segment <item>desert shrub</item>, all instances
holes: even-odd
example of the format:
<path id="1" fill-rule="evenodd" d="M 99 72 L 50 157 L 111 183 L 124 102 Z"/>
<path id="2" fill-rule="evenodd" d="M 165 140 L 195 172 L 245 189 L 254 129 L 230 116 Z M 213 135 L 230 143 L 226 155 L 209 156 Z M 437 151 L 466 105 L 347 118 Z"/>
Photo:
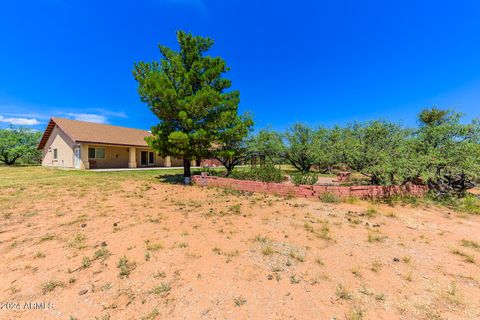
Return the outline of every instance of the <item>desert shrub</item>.
<path id="1" fill-rule="evenodd" d="M 226 175 L 226 171 L 224 170 L 211 168 L 207 167 L 203 167 L 201 171 L 207 173 L 207 175 L 212 176 L 225 177 Z"/>
<path id="2" fill-rule="evenodd" d="M 298 173 L 294 173 L 290 175 L 291 179 L 292 182 L 296 185 L 315 185 L 318 180 L 318 175 L 313 173 L 307 174 Z"/>
<path id="3" fill-rule="evenodd" d="M 464 212 L 469 214 L 480 215 L 480 199 L 475 195 L 468 193 L 464 196 L 458 195 L 440 195 L 437 193 L 432 191 L 427 194 L 427 198 L 434 203 L 448 207 L 458 211 Z"/>
<path id="4" fill-rule="evenodd" d="M 266 182 L 277 182 L 275 183 L 282 182 L 284 179 L 283 172 L 279 169 L 273 165 L 269 164 L 261 167 L 254 167 L 247 171 L 233 171 L 230 177 L 235 179 L 246 180 L 250 180 Z"/>
<path id="5" fill-rule="evenodd" d="M 340 202 L 340 198 L 333 194 L 328 192 L 327 192 L 319 195 L 320 202 L 321 201 L 325 203 L 336 203 Z"/>

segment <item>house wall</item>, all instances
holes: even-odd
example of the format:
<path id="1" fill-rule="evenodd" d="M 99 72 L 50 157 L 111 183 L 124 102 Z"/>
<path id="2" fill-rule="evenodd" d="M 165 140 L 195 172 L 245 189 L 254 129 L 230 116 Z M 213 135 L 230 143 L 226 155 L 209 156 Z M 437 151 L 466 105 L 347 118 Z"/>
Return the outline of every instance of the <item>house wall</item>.
<path id="1" fill-rule="evenodd" d="M 74 155 L 73 148 L 75 144 L 62 130 L 55 126 L 51 134 L 42 151 L 42 166 L 72 168 L 74 167 Z M 53 149 L 57 149 L 58 153 L 57 154 L 58 156 L 56 160 L 53 159 Z"/>
<path id="2" fill-rule="evenodd" d="M 82 148 L 82 159 L 84 158 L 83 153 L 86 152 L 86 158 L 88 158 L 88 147 L 105 148 L 105 159 L 87 159 L 96 162 L 96 166 L 91 166 L 90 169 L 99 168 L 127 168 L 129 160 L 129 147 L 109 146 L 102 145 L 88 144 L 86 148 Z M 148 148 L 143 147 L 135 147 L 136 153 L 135 157 L 136 161 L 137 167 L 146 167 L 141 165 L 141 151 L 146 151 L 150 152 L 153 150 Z M 165 166 L 165 158 L 162 157 L 155 153 L 155 162 L 152 166 L 161 167 Z M 171 166 L 183 166 L 183 159 L 171 158 Z"/>
<path id="3" fill-rule="evenodd" d="M 137 146 L 136 151 L 136 157 L 137 167 L 142 167 L 141 160 L 141 151 L 153 152 L 152 151 L 152 149 L 146 148 L 138 148 Z M 155 163 L 149 166 L 164 166 L 164 158 L 159 156 L 159 155 L 154 152 Z"/>
<path id="4" fill-rule="evenodd" d="M 129 147 L 119 147 L 100 145 L 89 144 L 86 149 L 87 155 L 87 159 L 88 157 L 88 148 L 105 148 L 105 158 L 101 159 L 89 159 L 87 160 L 96 162 L 96 166 L 91 166 L 91 168 L 127 168 L 129 159 Z"/>
<path id="5" fill-rule="evenodd" d="M 174 167 L 183 167 L 183 159 L 177 158 L 175 158 L 171 157 L 171 166 Z"/>

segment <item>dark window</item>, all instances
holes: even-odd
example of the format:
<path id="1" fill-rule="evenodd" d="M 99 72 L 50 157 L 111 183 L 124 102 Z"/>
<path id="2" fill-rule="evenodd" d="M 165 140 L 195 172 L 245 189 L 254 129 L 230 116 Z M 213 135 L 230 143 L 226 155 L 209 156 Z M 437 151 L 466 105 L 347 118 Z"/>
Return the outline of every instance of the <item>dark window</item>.
<path id="1" fill-rule="evenodd" d="M 147 165 L 147 152 L 145 151 L 141 151 L 141 165 Z"/>
<path id="2" fill-rule="evenodd" d="M 58 150 L 57 149 L 53 149 L 53 159 L 58 159 Z"/>
<path id="3" fill-rule="evenodd" d="M 95 157 L 95 148 L 89 148 L 88 151 L 88 157 L 94 159 Z"/>
<path id="4" fill-rule="evenodd" d="M 154 163 L 154 154 L 155 153 L 151 152 L 149 154 L 149 163 L 152 164 Z"/>

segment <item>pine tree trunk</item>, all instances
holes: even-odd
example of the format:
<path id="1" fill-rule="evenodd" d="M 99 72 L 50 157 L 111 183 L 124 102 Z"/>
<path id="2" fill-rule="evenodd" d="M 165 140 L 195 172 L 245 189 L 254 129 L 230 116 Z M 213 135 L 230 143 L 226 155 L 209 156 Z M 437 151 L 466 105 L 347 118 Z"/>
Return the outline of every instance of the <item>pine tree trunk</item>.
<path id="1" fill-rule="evenodd" d="M 187 180 L 188 180 L 188 184 L 191 176 L 191 169 L 190 171 L 191 165 L 191 161 L 188 159 L 184 158 L 183 160 L 184 164 L 184 178 L 189 178 L 184 180 L 187 184 Z"/>

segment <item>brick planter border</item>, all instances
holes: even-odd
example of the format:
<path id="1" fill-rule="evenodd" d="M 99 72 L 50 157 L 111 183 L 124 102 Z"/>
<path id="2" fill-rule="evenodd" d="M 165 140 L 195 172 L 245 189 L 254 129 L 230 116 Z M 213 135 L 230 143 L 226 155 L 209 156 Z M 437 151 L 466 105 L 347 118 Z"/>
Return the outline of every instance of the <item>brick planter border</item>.
<path id="1" fill-rule="evenodd" d="M 304 185 L 295 186 L 278 183 L 268 183 L 256 181 L 234 179 L 203 175 L 196 175 L 192 177 L 192 182 L 199 186 L 208 186 L 226 188 L 240 191 L 264 193 L 272 194 L 280 196 L 290 196 L 310 198 L 317 198 L 323 194 L 331 194 L 340 198 L 356 197 L 364 199 L 387 198 L 393 196 L 423 196 L 429 188 L 424 186 L 409 184 L 398 186 L 336 186 Z"/>

